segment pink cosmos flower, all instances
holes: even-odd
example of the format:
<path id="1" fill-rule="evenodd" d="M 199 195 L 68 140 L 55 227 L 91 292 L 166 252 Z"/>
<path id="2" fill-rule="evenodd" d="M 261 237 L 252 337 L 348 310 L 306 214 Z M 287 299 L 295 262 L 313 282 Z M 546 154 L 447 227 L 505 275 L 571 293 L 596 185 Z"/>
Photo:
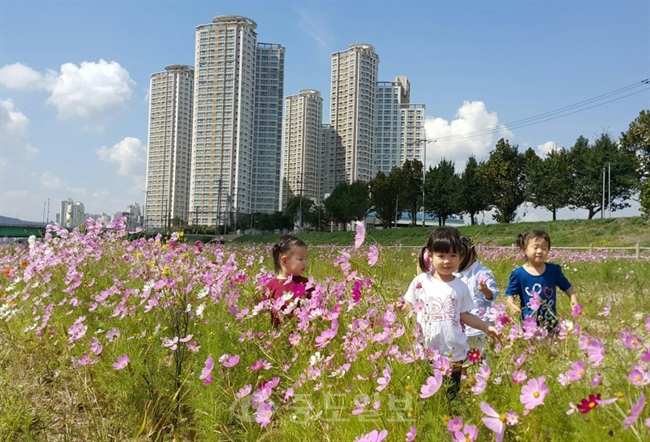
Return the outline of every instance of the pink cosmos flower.
<path id="1" fill-rule="evenodd" d="M 334 329 L 330 328 L 330 329 L 325 330 L 320 336 L 315 339 L 316 343 L 315 347 L 321 349 L 327 346 L 330 342 L 336 335 L 338 330 Z"/>
<path id="2" fill-rule="evenodd" d="M 637 403 L 633 405 L 630 411 L 630 416 L 624 419 L 625 430 L 628 430 L 636 421 L 645 407 L 645 397 L 643 392 L 641 392 Z"/>
<path id="3" fill-rule="evenodd" d="M 606 317 L 610 315 L 611 307 L 611 303 L 607 303 L 607 304 L 602 311 L 597 314 L 598 316 L 602 316 Z"/>
<path id="4" fill-rule="evenodd" d="M 650 316 L 649 314 L 646 318 L 645 327 L 647 331 L 650 331 Z"/>
<path id="5" fill-rule="evenodd" d="M 264 427 L 270 423 L 273 412 L 271 404 L 266 402 L 262 402 L 258 407 L 255 414 L 256 416 L 256 422 L 260 424 L 261 427 Z"/>
<path id="6" fill-rule="evenodd" d="M 421 386 L 421 398 L 424 399 L 434 395 L 439 389 L 442 384 L 442 373 L 438 370 L 434 370 L 434 376 L 430 376 L 426 381 L 425 385 Z"/>
<path id="7" fill-rule="evenodd" d="M 537 292 L 535 291 L 531 291 L 530 294 L 529 307 L 534 311 L 538 311 L 541 306 L 542 302 L 541 298 Z"/>
<path id="8" fill-rule="evenodd" d="M 641 343 L 638 337 L 633 334 L 628 334 L 623 340 L 624 345 L 629 349 L 635 350 L 641 348 Z"/>
<path id="9" fill-rule="evenodd" d="M 600 338 L 595 337 L 590 339 L 586 349 L 588 356 L 589 360 L 594 366 L 598 366 L 604 361 L 605 355 L 605 347 Z"/>
<path id="10" fill-rule="evenodd" d="M 593 377 L 591 382 L 591 386 L 594 387 L 595 387 L 599 386 L 602 380 L 600 373 L 596 373 Z"/>
<path id="11" fill-rule="evenodd" d="M 567 372 L 567 375 L 571 381 L 576 381 L 581 380 L 585 373 L 585 366 L 582 360 L 580 360 L 572 364 L 572 368 Z"/>
<path id="12" fill-rule="evenodd" d="M 454 438 L 453 442 L 474 442 L 478 435 L 478 429 L 476 425 L 471 425 L 465 424 L 461 432 L 460 430 L 454 433 Z"/>
<path id="13" fill-rule="evenodd" d="M 639 369 L 638 365 L 628 374 L 628 379 L 633 385 L 637 387 L 641 387 L 650 384 L 650 377 L 648 371 Z"/>
<path id="14" fill-rule="evenodd" d="M 130 360 L 127 354 L 118 357 L 116 362 L 112 364 L 115 370 L 121 370 L 124 368 L 129 364 Z"/>
<path id="15" fill-rule="evenodd" d="M 583 306 L 582 304 L 578 304 L 573 308 L 572 312 L 572 316 L 575 318 L 579 317 L 582 314 L 583 310 Z"/>
<path id="16" fill-rule="evenodd" d="M 289 343 L 293 346 L 297 345 L 300 342 L 301 338 L 301 334 L 298 332 L 294 332 L 289 335 Z"/>
<path id="17" fill-rule="evenodd" d="M 248 395 L 252 390 L 252 386 L 249 384 L 238 390 L 237 394 L 236 392 L 236 397 L 241 399 L 242 398 Z"/>
<path id="18" fill-rule="evenodd" d="M 381 391 L 386 388 L 386 386 L 390 383 L 391 379 L 391 371 L 389 367 L 386 367 L 381 373 L 385 376 L 383 377 L 379 377 L 377 381 L 379 385 L 376 388 L 377 391 Z"/>
<path id="19" fill-rule="evenodd" d="M 214 360 L 210 354 L 206 359 L 204 367 L 200 376 L 199 377 L 200 380 L 204 380 L 204 386 L 208 386 L 212 383 L 213 379 L 211 373 L 214 367 Z"/>
<path id="20" fill-rule="evenodd" d="M 413 442 L 415 439 L 417 435 L 417 430 L 415 426 L 411 426 L 409 430 L 406 435 L 405 440 L 407 442 Z"/>
<path id="21" fill-rule="evenodd" d="M 528 411 L 533 409 L 540 405 L 543 405 L 545 396 L 551 391 L 545 384 L 546 376 L 540 376 L 539 378 L 530 380 L 527 384 L 523 386 L 520 397 L 520 401 Z"/>
<path id="22" fill-rule="evenodd" d="M 375 245 L 371 245 L 370 247 L 367 255 L 368 259 L 368 265 L 372 267 L 373 266 L 377 263 L 379 250 L 378 249 Z"/>
<path id="23" fill-rule="evenodd" d="M 461 430 L 463 426 L 463 422 L 462 418 L 459 416 L 457 417 L 449 420 L 447 426 L 449 432 L 453 435 L 456 431 L 460 431 Z"/>
<path id="24" fill-rule="evenodd" d="M 385 429 L 380 432 L 376 430 L 371 431 L 371 432 L 359 438 L 355 439 L 355 442 L 380 442 L 384 440 L 387 436 L 388 433 L 386 429 Z"/>
<path id="25" fill-rule="evenodd" d="M 481 402 L 480 408 L 487 417 L 483 417 L 482 420 L 486 427 L 495 433 L 495 442 L 502 442 L 504 437 L 505 429 L 506 425 L 505 423 L 506 419 L 506 415 L 497 413 L 490 405 L 485 402 Z"/>
<path id="26" fill-rule="evenodd" d="M 239 355 L 234 355 L 232 356 L 228 354 L 223 354 L 219 359 L 219 361 L 224 367 L 229 368 L 233 367 L 239 363 L 240 357 Z"/>
<path id="27" fill-rule="evenodd" d="M 90 350 L 97 355 L 101 354 L 103 347 L 100 342 L 96 337 L 92 337 L 90 343 Z"/>
<path id="28" fill-rule="evenodd" d="M 527 375 L 525 371 L 523 370 L 514 370 L 512 373 L 514 383 L 517 384 L 523 383 L 527 379 Z"/>
<path id="29" fill-rule="evenodd" d="M 267 370 L 271 368 L 271 364 L 267 361 L 263 359 L 259 360 L 253 364 L 250 368 L 250 370 L 255 371 L 257 371 L 263 368 Z"/>
<path id="30" fill-rule="evenodd" d="M 365 409 L 365 407 L 369 404 L 370 400 L 368 396 L 364 396 L 359 403 L 355 399 L 355 409 L 351 411 L 352 416 L 353 415 L 358 415 L 362 413 Z"/>
<path id="31" fill-rule="evenodd" d="M 571 380 L 569 376 L 565 373 L 560 373 L 558 376 L 558 384 L 559 382 L 562 386 L 566 386 L 570 384 L 571 382 Z"/>
<path id="32" fill-rule="evenodd" d="M 511 426 L 519 423 L 518 416 L 519 415 L 515 412 L 513 411 L 509 411 L 505 413 L 506 415 L 506 424 Z"/>
<path id="33" fill-rule="evenodd" d="M 355 229 L 356 231 L 354 248 L 356 249 L 360 247 L 363 243 L 365 239 L 366 229 L 364 223 L 361 221 L 356 221 L 355 225 L 356 225 Z"/>

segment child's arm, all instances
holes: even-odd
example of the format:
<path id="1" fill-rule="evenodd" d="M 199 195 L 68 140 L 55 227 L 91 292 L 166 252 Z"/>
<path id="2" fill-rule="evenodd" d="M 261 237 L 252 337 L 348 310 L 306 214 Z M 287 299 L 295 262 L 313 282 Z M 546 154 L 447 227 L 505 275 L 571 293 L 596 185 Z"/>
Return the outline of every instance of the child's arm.
<path id="1" fill-rule="evenodd" d="M 413 304 L 412 304 L 408 301 L 401 299 L 397 302 L 397 307 L 400 311 L 409 312 L 413 309 Z"/>
<path id="2" fill-rule="evenodd" d="M 462 322 L 471 327 L 482 331 L 492 338 L 499 340 L 499 333 L 496 328 L 490 325 L 473 314 L 469 312 L 460 312 L 460 318 Z"/>
<path id="3" fill-rule="evenodd" d="M 578 300 L 577 296 L 573 287 L 569 287 L 565 292 L 570 299 L 570 304 L 573 310 L 578 304 Z"/>

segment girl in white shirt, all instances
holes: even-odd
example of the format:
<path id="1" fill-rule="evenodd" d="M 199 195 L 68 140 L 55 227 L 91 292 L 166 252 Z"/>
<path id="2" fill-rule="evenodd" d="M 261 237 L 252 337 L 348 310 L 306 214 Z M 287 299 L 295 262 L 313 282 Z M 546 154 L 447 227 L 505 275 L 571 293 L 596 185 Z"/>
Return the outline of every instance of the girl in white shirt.
<path id="1" fill-rule="evenodd" d="M 459 391 L 462 365 L 469 350 L 467 339 L 462 327 L 461 322 L 496 338 L 498 334 L 496 329 L 470 312 L 475 307 L 467 285 L 453 275 L 467 252 L 458 230 L 452 227 L 442 226 L 431 233 L 427 244 L 420 252 L 418 259 L 420 268 L 427 269 L 425 257 L 429 260 L 432 270 L 417 275 L 411 283 L 404 297 L 404 309 L 409 310 L 418 305 L 416 319 L 422 329 L 422 339 L 424 344 L 439 351 L 441 355 L 450 360 L 452 384 L 448 390 L 449 399 L 453 399 Z"/>

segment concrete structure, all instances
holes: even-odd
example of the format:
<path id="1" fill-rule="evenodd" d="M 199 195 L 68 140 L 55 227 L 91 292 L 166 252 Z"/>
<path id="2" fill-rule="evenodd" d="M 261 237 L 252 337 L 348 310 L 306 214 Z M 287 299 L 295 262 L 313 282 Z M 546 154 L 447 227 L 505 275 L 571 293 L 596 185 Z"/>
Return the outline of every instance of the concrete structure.
<path id="1" fill-rule="evenodd" d="M 197 26 L 195 54 L 195 86 L 189 223 L 219 227 L 229 223 L 234 213 L 252 213 L 260 209 L 274 211 L 278 206 L 281 141 L 281 113 L 284 73 L 284 49 L 280 45 L 257 43 L 256 23 L 244 16 L 216 16 L 210 24 Z M 254 186 L 265 186 L 273 180 L 273 189 L 259 188 Z M 261 131 L 262 123 L 271 130 Z M 271 196 L 274 188 L 277 194 Z M 260 178 L 255 177 L 259 170 Z"/>
<path id="2" fill-rule="evenodd" d="M 85 207 L 83 203 L 79 201 L 74 201 L 71 199 L 61 201 L 60 209 L 60 213 L 56 215 L 56 219 L 59 224 L 69 229 L 73 229 L 85 224 Z"/>
<path id="3" fill-rule="evenodd" d="M 150 82 L 149 126 L 146 181 L 145 204 L 148 210 L 146 228 L 161 229 L 169 229 L 172 218 L 178 218 L 187 223 L 189 206 L 190 162 L 191 153 L 194 76 L 194 68 L 183 65 L 170 65 L 162 72 L 152 74 Z"/>
<path id="4" fill-rule="evenodd" d="M 424 162 L 425 145 L 419 141 L 425 138 L 424 133 L 425 106 L 421 104 L 410 104 L 410 84 L 407 78 L 403 76 L 397 76 L 393 82 L 379 82 L 377 86 L 375 121 L 375 142 L 373 177 L 380 171 L 387 175 L 395 167 L 400 167 L 408 160 L 417 160 Z"/>
<path id="5" fill-rule="evenodd" d="M 253 164 L 254 172 L 252 178 L 252 212 L 272 213 L 277 210 L 280 202 L 281 165 L 284 80 L 284 60 L 285 48 L 278 44 L 258 43 L 256 57 L 255 98 L 254 107 Z"/>
<path id="6" fill-rule="evenodd" d="M 375 102 L 377 83 L 379 58 L 370 44 L 354 43 L 346 50 L 332 54 L 331 69 L 330 124 L 337 134 L 333 163 L 330 167 L 334 185 L 346 181 L 350 183 L 360 180 L 367 181 L 373 178 L 373 154 L 374 146 Z"/>
<path id="7" fill-rule="evenodd" d="M 322 113 L 323 101 L 319 91 L 313 90 L 301 90 L 298 95 L 290 96 L 285 99 L 284 137 L 279 211 L 283 210 L 289 197 L 300 195 L 310 199 L 317 205 L 322 204 L 323 196 L 323 163 Z"/>

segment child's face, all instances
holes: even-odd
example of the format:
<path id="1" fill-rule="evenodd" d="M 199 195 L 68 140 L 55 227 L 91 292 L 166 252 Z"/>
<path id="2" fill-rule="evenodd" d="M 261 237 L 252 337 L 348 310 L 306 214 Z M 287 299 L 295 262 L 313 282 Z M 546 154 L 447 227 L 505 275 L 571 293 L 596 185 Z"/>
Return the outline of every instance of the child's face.
<path id="1" fill-rule="evenodd" d="M 531 264 L 536 265 L 543 264 L 546 260 L 548 256 L 549 251 L 549 247 L 547 241 L 542 238 L 531 238 L 528 242 L 524 250 L 525 255 L 527 259 Z"/>
<path id="2" fill-rule="evenodd" d="M 449 277 L 453 277 L 452 273 L 456 271 L 459 267 L 461 259 L 460 254 L 453 252 L 444 253 L 440 252 L 434 252 L 430 254 L 430 258 L 434 271 L 442 277 L 444 278 Z"/>
<path id="3" fill-rule="evenodd" d="M 281 266 L 285 277 L 286 276 L 292 275 L 295 276 L 301 276 L 306 268 L 308 256 L 308 249 L 305 247 L 296 247 L 290 251 L 290 253 L 281 257 Z"/>

